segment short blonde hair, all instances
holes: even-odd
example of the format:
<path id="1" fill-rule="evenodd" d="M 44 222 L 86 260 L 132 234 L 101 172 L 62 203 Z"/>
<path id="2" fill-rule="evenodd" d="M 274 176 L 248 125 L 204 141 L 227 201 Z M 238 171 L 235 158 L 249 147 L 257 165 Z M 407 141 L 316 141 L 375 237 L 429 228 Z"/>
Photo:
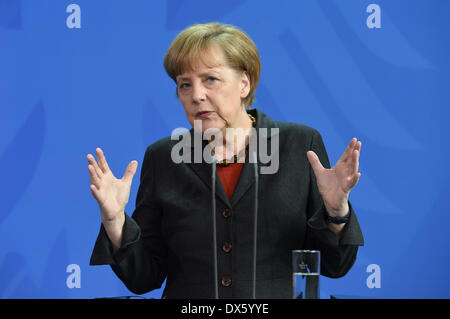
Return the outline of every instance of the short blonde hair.
<path id="1" fill-rule="evenodd" d="M 246 71 L 250 79 L 250 89 L 249 93 L 244 101 L 245 105 L 250 108 L 255 99 L 255 93 L 261 71 L 261 64 L 259 54 L 255 45 L 248 35 L 235 26 L 213 22 L 204 24 L 197 24 L 190 26 L 179 33 L 168 49 L 164 58 L 164 66 L 167 73 L 176 83 L 176 77 L 184 72 L 192 69 L 193 61 L 198 58 L 206 51 L 212 48 L 212 46 L 218 44 L 224 52 L 227 60 L 228 66 L 238 71 Z"/>

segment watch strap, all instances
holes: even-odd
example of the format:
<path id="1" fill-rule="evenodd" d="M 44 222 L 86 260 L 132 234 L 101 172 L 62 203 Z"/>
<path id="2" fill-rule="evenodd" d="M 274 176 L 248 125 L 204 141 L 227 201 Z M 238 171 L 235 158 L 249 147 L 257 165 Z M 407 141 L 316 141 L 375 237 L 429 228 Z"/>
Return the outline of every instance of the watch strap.
<path id="1" fill-rule="evenodd" d="M 329 223 L 340 224 L 347 223 L 349 221 L 350 215 L 350 209 L 349 211 L 345 216 L 341 217 L 334 217 L 329 215 L 328 212 L 326 218 Z"/>

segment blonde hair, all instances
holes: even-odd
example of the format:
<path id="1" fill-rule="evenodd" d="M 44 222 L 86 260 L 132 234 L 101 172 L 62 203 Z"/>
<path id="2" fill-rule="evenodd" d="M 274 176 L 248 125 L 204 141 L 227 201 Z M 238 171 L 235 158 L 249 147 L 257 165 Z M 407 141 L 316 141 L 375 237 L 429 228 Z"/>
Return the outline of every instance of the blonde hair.
<path id="1" fill-rule="evenodd" d="M 199 58 L 214 45 L 218 44 L 224 52 L 227 60 L 228 66 L 238 71 L 242 72 L 246 71 L 250 79 L 250 92 L 244 100 L 245 105 L 250 108 L 255 99 L 255 93 L 261 71 L 261 64 L 258 51 L 254 43 L 247 34 L 235 26 L 213 22 L 204 24 L 197 24 L 190 26 L 179 33 L 170 46 L 165 55 L 164 60 L 164 67 L 168 75 L 176 82 L 176 77 L 184 72 L 192 69 L 192 65 L 194 60 Z"/>

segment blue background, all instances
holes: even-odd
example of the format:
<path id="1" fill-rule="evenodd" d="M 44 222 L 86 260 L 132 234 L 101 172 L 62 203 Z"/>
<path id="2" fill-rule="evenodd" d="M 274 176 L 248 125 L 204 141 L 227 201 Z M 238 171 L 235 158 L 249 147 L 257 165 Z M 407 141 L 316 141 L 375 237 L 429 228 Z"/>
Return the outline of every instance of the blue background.
<path id="1" fill-rule="evenodd" d="M 170 135 L 175 127 L 189 127 L 181 105 L 175 96 L 175 85 L 165 72 L 161 63 L 166 50 L 178 32 L 192 23 L 215 21 L 234 24 L 246 31 L 256 43 L 262 59 L 262 72 L 255 106 L 276 120 L 303 123 L 321 131 L 332 165 L 336 162 L 353 136 L 363 141 L 360 163 L 361 180 L 350 196 L 364 233 L 366 246 L 360 248 L 356 264 L 345 277 L 338 279 L 321 278 L 322 297 L 332 294 L 377 298 L 450 298 L 449 199 L 450 181 L 449 158 L 450 54 L 450 0 L 371 1 L 258 1 L 254 0 L 206 1 L 169 0 L 165 1 L 54 0 L 50 1 L 0 0 L 0 298 L 90 298 L 131 294 L 107 266 L 89 266 L 89 259 L 100 225 L 98 207 L 90 192 L 86 155 L 102 147 L 116 176 L 121 177 L 127 164 L 134 159 L 141 163 L 146 147 L 158 139 Z M 72 3 L 81 6 L 81 30 L 66 27 L 67 6 Z M 381 7 L 381 29 L 368 29 L 366 8 L 372 2 Z M 77 263 L 81 268 L 81 288 L 68 288 L 66 266 Z M 371 289 L 366 284 L 370 263 L 381 267 L 381 287 Z M 139 182 L 135 177 L 127 212 L 132 213 Z M 160 298 L 162 290 L 155 290 L 144 297 Z"/>

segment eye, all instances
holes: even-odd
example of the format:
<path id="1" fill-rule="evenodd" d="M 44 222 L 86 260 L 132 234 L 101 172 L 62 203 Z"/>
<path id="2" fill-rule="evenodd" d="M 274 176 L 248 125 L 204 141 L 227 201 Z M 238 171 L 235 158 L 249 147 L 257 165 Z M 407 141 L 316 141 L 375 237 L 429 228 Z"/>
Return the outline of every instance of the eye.
<path id="1" fill-rule="evenodd" d="M 212 83 L 213 82 L 217 81 L 218 79 L 212 76 L 208 76 L 210 77 L 207 77 L 206 81 L 207 79 L 207 81 Z"/>
<path id="2" fill-rule="evenodd" d="M 181 90 L 186 89 L 190 87 L 190 84 L 188 83 L 182 83 L 179 85 L 179 89 Z"/>

